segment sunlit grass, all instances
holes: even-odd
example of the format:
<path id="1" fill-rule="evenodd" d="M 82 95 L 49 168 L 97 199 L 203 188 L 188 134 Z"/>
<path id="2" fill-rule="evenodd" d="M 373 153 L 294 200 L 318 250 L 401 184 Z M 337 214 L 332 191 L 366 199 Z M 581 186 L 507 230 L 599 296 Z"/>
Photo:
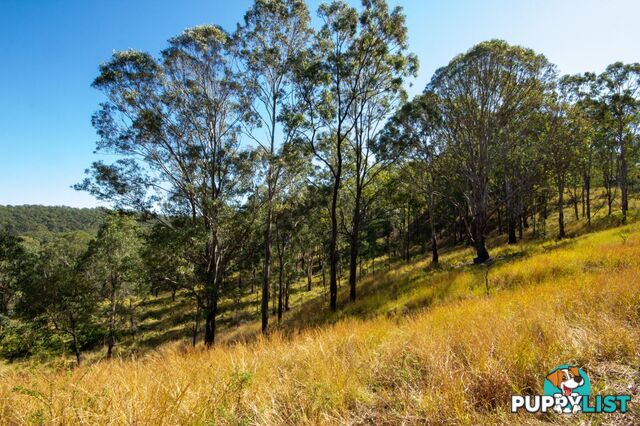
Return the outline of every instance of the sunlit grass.
<path id="1" fill-rule="evenodd" d="M 226 330 L 223 341 L 232 342 L 207 350 L 177 340 L 136 358 L 99 362 L 75 369 L 0 367 L 0 424 L 28 423 L 55 424 L 326 424 L 364 423 L 381 424 L 504 424 L 579 421 L 561 417 L 508 414 L 511 393 L 541 393 L 546 372 L 560 363 L 577 363 L 590 375 L 595 392 L 629 393 L 628 385 L 637 385 L 638 349 L 640 338 L 640 227 L 635 223 L 558 242 L 553 240 L 527 240 L 516 245 L 492 247 L 493 262 L 490 267 L 469 265 L 469 249 L 443 252 L 441 268 L 431 269 L 428 259 L 396 264 L 362 280 L 359 302 L 346 304 L 343 283 L 340 312 L 327 313 L 319 277 L 315 277 L 313 293 L 297 292 L 294 309 L 268 340 L 258 336 L 255 320 L 244 323 L 233 334 Z M 629 420 L 638 414 L 633 402 Z M 606 419 L 597 416 L 590 419 L 600 422 Z"/>

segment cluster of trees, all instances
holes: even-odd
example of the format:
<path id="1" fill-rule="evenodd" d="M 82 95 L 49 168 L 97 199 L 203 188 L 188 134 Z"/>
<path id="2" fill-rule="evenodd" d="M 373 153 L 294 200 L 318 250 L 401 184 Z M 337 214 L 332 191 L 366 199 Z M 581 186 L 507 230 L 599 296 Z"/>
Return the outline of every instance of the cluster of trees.
<path id="1" fill-rule="evenodd" d="M 159 58 L 133 50 L 115 53 L 110 61 L 102 65 L 94 86 L 105 93 L 107 100 L 92 119 L 100 137 L 98 148 L 124 157 L 113 164 L 94 163 L 89 177 L 78 187 L 123 208 L 158 214 L 168 229 L 180 234 L 169 238 L 201 249 L 197 252 L 179 250 L 185 261 L 193 266 L 193 273 L 187 279 L 205 317 L 205 344 L 214 343 L 220 284 L 224 278 L 257 260 L 262 264 L 262 329 L 267 334 L 274 245 L 277 250 L 281 282 L 285 259 L 300 232 L 307 233 L 306 261 L 318 251 L 326 252 L 330 306 L 336 310 L 342 230 L 350 234 L 350 282 L 355 300 L 356 272 L 364 217 L 371 201 L 372 183 L 394 160 L 375 156 L 375 143 L 387 117 L 404 99 L 403 80 L 417 71 L 417 58 L 407 53 L 406 24 L 400 8 L 390 10 L 385 1 L 364 1 L 360 11 L 340 1 L 321 5 L 317 13 L 323 25 L 317 30 L 311 27 L 308 6 L 301 0 L 274 1 L 256 1 L 233 35 L 214 25 L 191 28 L 171 40 Z M 328 211 L 328 239 L 324 239 L 309 211 L 326 207 Z M 264 237 L 256 244 L 262 255 L 252 252 L 245 258 L 247 239 L 256 232 Z M 344 190 L 353 187 L 353 197 Z"/>
<path id="2" fill-rule="evenodd" d="M 312 28 L 306 4 L 300 0 L 257 0 L 232 35 L 216 25 L 191 28 L 171 40 L 159 58 L 133 50 L 115 53 L 102 67 L 94 85 L 108 97 L 93 119 L 101 139 L 97 148 L 123 156 L 114 164 L 95 163 L 81 187 L 118 206 L 161 216 L 164 236 L 172 248 L 163 258 L 163 270 L 170 274 L 177 265 L 190 265 L 190 273 L 171 278 L 192 290 L 205 317 L 205 343 L 213 344 L 220 283 L 234 273 L 243 274 L 262 264 L 262 332 L 268 333 L 270 291 L 276 290 L 281 306 L 287 263 L 302 262 L 311 271 L 315 264 L 327 265 L 330 309 L 336 310 L 338 282 L 344 265 L 348 268 L 351 301 L 356 299 L 358 262 L 398 243 L 407 256 L 412 237 L 422 228 L 437 264 L 439 238 L 466 241 L 476 248 L 478 264 L 489 259 L 485 236 L 494 228 L 506 231 L 510 244 L 530 226 L 545 229 L 548 205 L 557 200 L 560 239 L 564 236 L 565 192 L 577 208 L 580 201 L 590 222 L 594 173 L 605 188 L 610 213 L 619 188 L 622 213 L 626 219 L 631 169 L 635 170 L 640 66 L 615 63 L 603 73 L 561 77 L 543 55 L 502 41 L 481 43 L 437 71 L 423 94 L 408 102 L 402 84 L 417 72 L 417 59 L 408 52 L 406 20 L 400 8 L 390 10 L 384 0 L 365 0 L 359 10 L 339 1 L 322 4 L 318 10 L 321 28 Z M 427 229 L 416 224 L 428 217 Z M 277 264 L 277 287 L 272 267 Z"/>
<path id="3" fill-rule="evenodd" d="M 491 228 L 508 234 L 508 243 L 515 243 L 532 221 L 534 233 L 540 224 L 544 235 L 549 203 L 555 203 L 558 214 L 558 238 L 565 238 L 564 213 L 567 192 L 574 207 L 576 220 L 580 219 L 579 204 L 588 225 L 591 225 L 593 181 L 604 187 L 609 216 L 619 188 L 622 220 L 626 222 L 630 186 L 638 177 L 638 138 L 640 83 L 640 64 L 613 63 L 600 76 L 592 73 L 559 77 L 555 67 L 543 56 L 525 48 L 509 45 L 501 40 L 481 43 L 436 72 L 424 93 L 405 105 L 388 124 L 387 144 L 409 144 L 407 171 L 421 186 L 431 223 L 433 259 L 437 263 L 435 215 L 450 226 L 458 222 L 477 253 L 476 262 L 481 263 L 489 259 L 485 238 Z M 439 206 L 446 206 L 446 211 L 439 212 Z"/>
<path id="4" fill-rule="evenodd" d="M 93 85 L 107 97 L 92 119 L 99 136 L 98 150 L 120 157 L 113 163 L 95 162 L 78 188 L 153 222 L 140 242 L 131 235 L 109 238 L 108 224 L 84 254 L 63 247 L 41 258 L 63 272 L 46 274 L 61 285 L 33 291 L 100 296 L 111 309 L 107 323 L 112 334 L 124 283 L 147 283 L 147 289 L 170 289 L 196 301 L 194 342 L 202 319 L 205 345 L 214 344 L 219 300 L 227 288 L 260 282 L 262 331 L 269 333 L 270 306 L 279 320 L 289 308 L 289 285 L 302 278 L 310 290 L 314 273 L 328 286 L 328 307 L 337 310 L 339 282 L 347 274 L 350 300 L 356 301 L 358 280 L 380 255 L 409 257 L 418 245 L 430 252 L 435 266 L 440 245 L 464 243 L 474 247 L 476 264 L 490 259 L 486 240 L 490 233 L 506 234 L 508 243 L 516 243 L 528 229 L 533 236 L 545 236 L 551 210 L 558 210 L 558 239 L 565 236 L 564 207 L 572 204 L 576 218 L 590 225 L 594 212 L 605 207 L 610 215 L 618 208 L 626 221 L 630 195 L 639 179 L 640 65 L 615 63 L 598 75 L 591 73 L 562 77 L 542 54 L 497 40 L 480 43 L 437 71 L 423 93 L 409 100 L 404 90 L 406 80 L 417 73 L 417 59 L 408 50 L 406 20 L 400 8 L 389 9 L 384 0 L 364 0 L 360 9 L 335 0 L 318 8 L 319 28 L 314 28 L 303 0 L 257 0 L 232 34 L 217 26 L 192 27 L 172 39 L 158 57 L 135 50 L 117 52 L 103 65 Z M 85 312 L 82 302 L 65 303 L 52 311 L 76 308 Z M 66 319 L 49 318 L 69 330 L 72 321 L 68 311 Z M 37 300 L 24 299 L 23 303 L 43 313 Z"/>
<path id="5" fill-rule="evenodd" d="M 37 236 L 51 232 L 89 231 L 94 232 L 99 228 L 106 214 L 105 210 L 97 208 L 88 208 L 78 209 L 69 207 L 59 206 L 22 205 L 20 206 L 0 206 L 0 231 L 21 235 L 27 234 Z"/>
<path id="6" fill-rule="evenodd" d="M 5 356 L 11 358 L 28 355 L 37 352 L 40 346 L 51 348 L 69 343 L 79 364 L 81 360 L 81 349 L 105 341 L 107 348 L 107 357 L 111 357 L 122 318 L 128 318 L 134 327 L 133 300 L 139 300 L 149 293 L 145 276 L 142 231 L 136 220 L 129 215 L 121 214 L 107 215 L 95 238 L 86 232 L 72 232 L 52 234 L 36 245 L 27 246 L 17 237 L 5 232 L 0 234 L 0 336 L 0 348 Z"/>

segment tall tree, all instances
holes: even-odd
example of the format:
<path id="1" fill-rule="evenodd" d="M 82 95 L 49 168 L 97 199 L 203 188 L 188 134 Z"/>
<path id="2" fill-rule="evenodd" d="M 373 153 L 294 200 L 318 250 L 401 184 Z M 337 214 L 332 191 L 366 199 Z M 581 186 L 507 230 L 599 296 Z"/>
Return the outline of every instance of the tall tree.
<path id="1" fill-rule="evenodd" d="M 98 150 L 116 154 L 123 157 L 112 164 L 94 163 L 89 176 L 78 188 L 88 190 L 100 199 L 111 201 L 117 206 L 131 208 L 149 213 L 182 214 L 190 216 L 194 227 L 202 227 L 207 240 L 196 269 L 207 293 L 206 306 L 205 343 L 210 346 L 214 342 L 219 288 L 225 266 L 237 248 L 237 236 L 229 229 L 230 221 L 251 184 L 249 178 L 253 164 L 250 153 L 240 150 L 238 137 L 242 123 L 249 113 L 248 98 L 236 72 L 233 39 L 218 26 L 200 26 L 185 30 L 182 34 L 169 40 L 169 47 L 162 52 L 162 60 L 158 61 L 148 54 L 132 50 L 115 53 L 110 61 L 102 65 L 93 86 L 106 93 L 107 100 L 92 120 L 99 134 Z"/>
<path id="2" fill-rule="evenodd" d="M 637 140 L 640 117 L 640 63 L 626 64 L 617 62 L 608 66 L 604 72 L 597 77 L 596 84 L 597 98 L 601 105 L 604 113 L 603 118 L 607 121 L 616 152 L 618 163 L 618 183 L 621 193 L 621 208 L 624 222 L 626 221 L 628 206 L 628 181 L 629 157 L 637 144 Z"/>
<path id="3" fill-rule="evenodd" d="M 251 104 L 258 129 L 265 132 L 248 131 L 248 136 L 257 143 L 261 150 L 265 171 L 266 198 L 265 202 L 264 247 L 261 308 L 262 333 L 268 334 L 268 308 L 272 243 L 273 201 L 280 189 L 279 182 L 284 165 L 278 147 L 289 145 L 295 132 L 290 127 L 283 133 L 279 124 L 282 109 L 292 101 L 292 69 L 293 63 L 307 45 L 311 32 L 309 25 L 310 18 L 306 4 L 301 0 L 257 0 L 244 17 L 244 25 L 239 28 L 236 36 L 241 42 L 241 56 L 244 60 L 245 76 L 244 85 L 249 88 L 255 101 Z"/>
<path id="4" fill-rule="evenodd" d="M 591 193 L 593 165 L 598 146 L 598 137 L 600 125 L 601 110 L 598 104 L 592 97 L 592 88 L 596 78 L 594 73 L 586 73 L 582 75 L 566 75 L 561 78 L 560 85 L 564 90 L 567 100 L 573 107 L 574 116 L 579 130 L 578 136 L 582 138 L 578 148 L 578 171 L 582 179 L 583 206 L 584 208 L 583 215 L 587 220 L 587 225 L 591 227 Z"/>
<path id="5" fill-rule="evenodd" d="M 544 136 L 542 148 L 543 152 L 543 157 L 550 171 L 557 190 L 558 233 L 557 238 L 561 239 L 566 236 L 564 214 L 565 201 L 564 197 L 568 178 L 577 161 L 577 152 L 576 139 L 571 133 L 570 107 L 562 96 L 550 96 L 547 102 L 547 106 L 540 118 L 542 122 L 541 126 L 543 130 Z"/>
<path id="6" fill-rule="evenodd" d="M 432 91 L 439 97 L 444 124 L 440 129 L 441 136 L 458 161 L 458 172 L 465 180 L 464 197 L 469 219 L 464 221 L 470 238 L 476 251 L 475 263 L 482 263 L 489 259 L 485 240 L 491 214 L 490 193 L 492 175 L 496 169 L 496 162 L 505 146 L 505 140 L 509 137 L 512 123 L 517 122 L 517 116 L 535 110 L 548 83 L 554 76 L 554 70 L 545 57 L 525 48 L 510 45 L 503 41 L 494 40 L 478 44 L 464 54 L 457 56 L 446 66 L 437 70 L 428 86 L 428 90 Z"/>
<path id="7" fill-rule="evenodd" d="M 428 92 L 416 97 L 402 106 L 386 125 L 381 139 L 381 143 L 386 151 L 385 155 L 394 157 L 398 155 L 398 149 L 388 148 L 394 144 L 407 144 L 406 149 L 413 161 L 414 168 L 409 163 L 407 167 L 418 174 L 414 183 L 419 183 L 424 192 L 424 199 L 429 217 L 430 239 L 433 265 L 438 264 L 439 260 L 437 234 L 436 226 L 438 205 L 443 201 L 441 188 L 446 171 L 441 166 L 442 147 L 437 137 L 437 128 L 442 125 L 441 119 L 438 107 L 438 100 L 436 95 Z"/>
<path id="8" fill-rule="evenodd" d="M 296 69 L 296 95 L 298 103 L 294 112 L 288 116 L 288 125 L 295 123 L 299 128 L 299 139 L 306 144 L 317 160 L 328 172 L 331 197 L 329 212 L 331 227 L 328 245 L 330 309 L 337 310 L 338 251 L 339 227 L 338 207 L 340 190 L 343 182 L 345 146 L 353 137 L 352 133 L 364 110 L 357 105 L 358 101 L 375 92 L 377 83 L 373 81 L 366 82 L 366 73 L 378 64 L 384 64 L 389 52 L 381 46 L 381 40 L 386 37 L 392 43 L 399 43 L 394 37 L 403 35 L 402 29 L 394 35 L 393 23 L 402 23 L 403 19 L 399 11 L 389 14 L 385 2 L 363 1 L 363 14 L 359 15 L 356 9 L 341 1 L 335 1 L 320 6 L 318 12 L 322 25 L 309 50 L 298 59 Z M 376 22 L 385 25 L 376 32 L 374 26 Z M 404 69 L 401 65 L 397 71 L 401 75 Z"/>
<path id="9" fill-rule="evenodd" d="M 349 238 L 349 277 L 350 299 L 353 303 L 356 299 L 357 268 L 362 234 L 361 228 L 365 220 L 366 207 L 372 201 L 365 196 L 367 187 L 373 182 L 380 172 L 402 156 L 401 151 L 397 151 L 395 156 L 375 155 L 377 138 L 385 122 L 391 114 L 406 97 L 403 87 L 404 79 L 415 74 L 418 66 L 416 56 L 407 53 L 407 29 L 401 7 L 397 7 L 390 11 L 384 0 L 369 0 L 363 2 L 363 9 L 359 16 L 360 30 L 355 46 L 356 53 L 359 57 L 368 59 L 363 68 L 361 77 L 357 79 L 356 93 L 357 97 L 352 108 L 353 134 L 347 141 L 352 155 L 349 168 L 353 175 L 351 227 L 347 233 Z"/>

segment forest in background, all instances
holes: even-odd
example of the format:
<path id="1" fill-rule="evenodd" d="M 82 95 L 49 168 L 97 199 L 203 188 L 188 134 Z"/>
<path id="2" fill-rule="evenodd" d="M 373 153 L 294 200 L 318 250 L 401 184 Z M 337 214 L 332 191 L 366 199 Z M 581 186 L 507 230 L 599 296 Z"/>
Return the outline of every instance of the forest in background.
<path id="1" fill-rule="evenodd" d="M 18 235 L 40 235 L 50 232 L 54 233 L 76 231 L 97 232 L 105 217 L 107 210 L 98 208 L 84 208 L 80 209 L 62 206 L 21 205 L 17 206 L 0 206 L 0 231 Z"/>

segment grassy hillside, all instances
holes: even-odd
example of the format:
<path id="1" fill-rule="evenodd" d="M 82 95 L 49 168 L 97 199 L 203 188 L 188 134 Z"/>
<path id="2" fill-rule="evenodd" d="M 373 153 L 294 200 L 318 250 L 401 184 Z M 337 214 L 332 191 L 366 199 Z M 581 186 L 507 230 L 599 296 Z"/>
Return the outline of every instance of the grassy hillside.
<path id="1" fill-rule="evenodd" d="M 221 332 L 224 343 L 214 349 L 192 348 L 181 339 L 133 358 L 94 363 L 75 369 L 16 366 L 0 366 L 0 424 L 25 423 L 62 424 L 239 424 L 246 423 L 277 424 L 402 424 L 494 424 L 550 422 L 573 423 L 586 418 L 508 414 L 509 395 L 541 393 L 546 372 L 560 363 L 577 363 L 590 375 L 595 393 L 627 393 L 640 387 L 638 348 L 640 341 L 640 225 L 630 224 L 561 241 L 530 241 L 513 246 L 497 245 L 492 251 L 496 261 L 489 267 L 468 265 L 469 250 L 458 249 L 442 254 L 443 267 L 431 270 L 426 259 L 409 264 L 378 262 L 378 271 L 362 281 L 360 300 L 331 315 L 326 311 L 322 286 L 316 281 L 313 292 L 302 291 L 302 283 L 296 284 L 292 311 L 268 340 L 256 335 L 258 324 L 253 318 L 255 307 L 247 303 L 243 311 L 223 310 Z M 171 304 L 169 294 L 149 301 L 141 320 L 142 336 L 137 343 L 123 342 L 121 346 L 147 347 L 188 335 L 190 305 L 184 301 Z M 589 418 L 602 423 L 631 422 L 639 413 L 635 402 L 625 418 L 597 416 Z M 611 224 L 606 219 L 596 223 L 603 228 Z M 245 302 L 256 295 L 239 295 Z"/>
<path id="2" fill-rule="evenodd" d="M 35 235 L 48 232 L 62 232 L 79 231 L 96 232 L 104 218 L 105 210 L 97 208 L 76 208 L 61 206 L 26 205 L 16 206 L 0 206 L 0 231 L 7 231 L 11 233 L 22 235 Z"/>

